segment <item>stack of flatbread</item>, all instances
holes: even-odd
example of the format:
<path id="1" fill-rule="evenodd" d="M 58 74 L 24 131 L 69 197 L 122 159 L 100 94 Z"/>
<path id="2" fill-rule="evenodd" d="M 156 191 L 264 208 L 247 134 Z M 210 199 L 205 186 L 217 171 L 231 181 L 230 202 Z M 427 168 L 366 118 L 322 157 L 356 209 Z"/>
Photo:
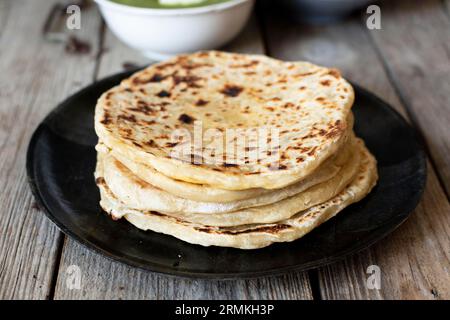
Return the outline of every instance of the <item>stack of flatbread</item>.
<path id="1" fill-rule="evenodd" d="M 343 79 L 338 71 L 305 62 L 285 62 L 258 55 L 247 55 L 212 51 L 179 56 L 168 61 L 156 64 L 136 73 L 102 95 L 96 107 L 95 126 L 99 138 L 96 181 L 101 193 L 101 207 L 115 219 L 124 218 L 140 229 L 164 233 L 194 244 L 252 249 L 264 247 L 276 242 L 292 241 L 301 237 L 351 204 L 360 200 L 368 194 L 377 181 L 376 161 L 359 138 L 353 132 L 353 115 L 350 111 L 355 97 L 351 85 Z"/>

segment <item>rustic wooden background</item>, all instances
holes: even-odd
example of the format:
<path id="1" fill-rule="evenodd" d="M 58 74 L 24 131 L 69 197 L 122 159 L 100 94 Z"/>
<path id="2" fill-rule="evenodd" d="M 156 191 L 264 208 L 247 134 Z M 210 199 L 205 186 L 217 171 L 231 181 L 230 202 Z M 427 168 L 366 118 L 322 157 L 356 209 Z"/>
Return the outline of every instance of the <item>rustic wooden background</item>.
<path id="1" fill-rule="evenodd" d="M 262 53 L 285 60 L 306 60 L 325 65 L 339 67 L 348 78 L 369 89 L 393 105 L 418 129 L 426 143 L 429 160 L 428 181 L 423 199 L 409 220 L 392 234 L 369 249 L 338 263 L 308 272 L 294 272 L 282 276 L 236 281 L 185 280 L 146 272 L 111 261 L 83 247 L 60 232 L 40 211 L 29 190 L 25 169 L 25 153 L 31 134 L 41 120 L 58 102 L 97 79 L 121 71 L 133 64 L 140 65 L 150 62 L 120 43 L 105 26 L 94 4 L 83 8 L 81 31 L 63 31 L 63 36 L 76 36 L 69 42 L 62 37 L 58 42 L 47 26 L 58 20 L 57 0 L 0 0 L 0 198 L 0 299 L 169 299 L 173 298 L 236 299 L 450 299 L 450 207 L 449 203 L 450 183 L 450 0 L 394 0 L 382 2 L 382 30 L 369 31 L 365 25 L 366 14 L 356 15 L 338 25 L 309 27 L 291 24 L 258 11 L 242 34 L 224 49 L 239 52 Z M 366 268 L 373 263 L 381 267 L 381 290 L 367 290 L 366 285 Z M 66 287 L 67 267 L 73 264 L 78 265 L 82 272 L 81 290 L 71 290 Z"/>

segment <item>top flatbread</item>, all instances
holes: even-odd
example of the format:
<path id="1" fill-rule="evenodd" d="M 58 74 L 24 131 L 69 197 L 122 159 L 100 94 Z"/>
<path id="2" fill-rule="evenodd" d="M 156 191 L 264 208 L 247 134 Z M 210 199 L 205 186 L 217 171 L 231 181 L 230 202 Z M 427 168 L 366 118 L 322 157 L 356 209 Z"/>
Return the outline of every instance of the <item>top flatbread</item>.
<path id="1" fill-rule="evenodd" d="M 347 120 L 354 97 L 353 89 L 341 76 L 338 71 L 303 62 L 284 62 L 263 56 L 234 54 L 214 51 L 179 56 L 166 62 L 153 65 L 131 77 L 102 95 L 96 107 L 95 124 L 96 131 L 103 143 L 123 156 L 137 162 L 145 164 L 174 179 L 231 190 L 239 190 L 251 188 L 280 188 L 298 181 L 312 172 L 344 143 L 349 124 Z M 238 138 L 248 134 L 245 130 L 237 133 L 237 139 L 224 141 L 222 152 L 209 153 L 212 136 L 204 137 L 207 129 L 215 129 L 214 133 L 227 135 L 225 129 L 241 129 L 258 130 L 262 128 L 270 132 L 264 138 L 267 150 L 258 157 L 259 161 L 248 161 L 248 153 L 242 152 L 234 153 L 228 150 L 247 150 L 249 143 Z M 197 139 L 193 132 L 199 120 L 204 134 L 199 136 L 202 144 L 182 157 L 174 157 L 174 150 L 185 145 L 188 138 Z M 278 138 L 272 145 L 272 136 Z M 174 131 L 179 135 L 174 141 Z M 232 143 L 237 149 L 228 148 Z"/>

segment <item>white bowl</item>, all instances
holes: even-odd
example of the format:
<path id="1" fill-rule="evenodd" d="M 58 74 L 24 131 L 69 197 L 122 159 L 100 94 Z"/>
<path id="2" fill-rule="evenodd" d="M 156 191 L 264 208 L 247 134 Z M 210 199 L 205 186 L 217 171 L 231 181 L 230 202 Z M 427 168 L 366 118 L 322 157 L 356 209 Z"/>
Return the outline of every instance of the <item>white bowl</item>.
<path id="1" fill-rule="evenodd" d="M 151 59 L 162 60 L 177 54 L 217 48 L 234 38 L 241 30 L 247 22 L 254 4 L 254 0 L 231 0 L 221 3 L 191 8 L 171 9 L 164 9 L 142 8 L 119 4 L 108 0 L 95 0 L 108 26 L 118 38 L 131 47 L 138 50 Z"/>

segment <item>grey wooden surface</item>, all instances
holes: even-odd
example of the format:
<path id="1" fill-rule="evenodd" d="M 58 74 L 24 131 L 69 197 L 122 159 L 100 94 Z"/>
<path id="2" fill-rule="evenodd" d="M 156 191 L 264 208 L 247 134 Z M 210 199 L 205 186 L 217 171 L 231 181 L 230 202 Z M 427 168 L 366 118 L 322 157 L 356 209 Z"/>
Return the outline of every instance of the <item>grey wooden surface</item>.
<path id="1" fill-rule="evenodd" d="M 173 299 L 186 298 L 229 299 L 450 299 L 450 207 L 448 197 L 450 186 L 450 131 L 449 127 L 450 95 L 450 1 L 386 1 L 381 4 L 383 29 L 369 31 L 365 26 L 365 15 L 355 15 L 341 24 L 319 27 L 293 25 L 260 12 L 255 15 L 243 33 L 223 49 L 231 51 L 262 53 L 286 60 L 306 60 L 340 68 L 346 77 L 369 89 L 390 103 L 418 128 L 426 143 L 429 157 L 429 178 L 423 200 L 407 222 L 392 234 L 369 249 L 338 263 L 308 272 L 293 272 L 282 276 L 234 281 L 186 280 L 147 272 L 111 261 L 85 248 L 62 234 L 44 216 L 34 202 L 26 182 L 25 153 L 32 132 L 39 122 L 58 102 L 94 80 L 123 70 L 130 63 L 140 65 L 150 62 L 118 41 L 104 25 L 95 6 L 82 9 L 82 29 L 69 32 L 90 45 L 90 51 L 84 54 L 72 54 L 65 50 L 66 43 L 47 41 L 42 31 L 50 12 L 58 0 L 0 0 L 0 156 L 0 180 L 3 190 L 0 194 L 0 299 Z M 381 267 L 381 290 L 369 290 L 366 286 L 366 268 L 373 263 Z M 69 265 L 78 265 L 82 273 L 81 289 L 69 289 L 66 284 Z"/>
<path id="2" fill-rule="evenodd" d="M 448 201 L 433 171 L 429 170 L 428 188 L 422 202 L 407 223 L 388 238 L 365 251 L 340 263 L 319 270 L 321 296 L 326 299 L 354 298 L 363 299 L 393 299 L 434 298 L 442 293 L 443 298 L 449 296 L 449 283 L 441 279 L 449 279 L 449 256 L 450 250 L 449 233 L 450 221 Z M 328 27 L 291 27 L 280 21 L 267 22 L 268 47 L 271 55 L 284 60 L 309 60 L 320 64 L 339 67 L 346 77 L 369 89 L 390 103 L 406 117 L 412 119 L 413 124 L 423 114 L 422 118 L 435 112 L 443 114 L 450 109 L 450 103 L 442 104 L 429 112 L 417 112 L 403 99 L 413 100 L 418 96 L 423 100 L 431 100 L 436 95 L 436 91 L 423 92 L 410 96 L 396 89 L 399 85 L 407 86 L 412 80 L 396 84 L 391 75 L 396 73 L 390 66 L 407 70 L 412 66 L 398 65 L 410 63 L 399 58 L 396 64 L 392 61 L 387 62 L 382 58 L 386 50 L 392 50 L 391 43 L 376 43 L 377 39 L 396 34 L 391 25 L 398 22 L 399 18 L 383 7 L 382 12 L 382 25 L 384 29 L 379 31 L 368 31 L 364 24 L 364 17 L 352 19 L 342 24 Z M 379 265 L 383 272 L 382 283 L 383 290 L 366 290 L 366 267 L 373 264 Z M 397 33 L 398 42 L 403 41 L 404 50 L 401 45 L 395 46 L 399 57 L 407 54 L 408 47 L 401 35 Z M 442 123 L 439 139 L 449 140 L 450 129 Z M 413 24 L 407 19 L 414 19 L 424 11 L 422 6 L 417 6 L 418 12 L 401 18 L 408 24 Z M 447 72 L 447 86 L 450 81 L 450 72 Z M 446 28 L 446 33 L 450 34 L 450 28 Z M 397 281 L 400 279 L 409 279 L 409 281 Z M 409 1 L 408 5 L 413 5 L 413 1 Z M 440 75 L 443 70 L 437 69 Z M 442 58 L 440 64 L 445 64 Z M 398 11 L 398 7 L 391 9 Z M 445 87 L 443 84 L 437 88 Z M 417 263 L 423 261 L 428 263 Z"/>

